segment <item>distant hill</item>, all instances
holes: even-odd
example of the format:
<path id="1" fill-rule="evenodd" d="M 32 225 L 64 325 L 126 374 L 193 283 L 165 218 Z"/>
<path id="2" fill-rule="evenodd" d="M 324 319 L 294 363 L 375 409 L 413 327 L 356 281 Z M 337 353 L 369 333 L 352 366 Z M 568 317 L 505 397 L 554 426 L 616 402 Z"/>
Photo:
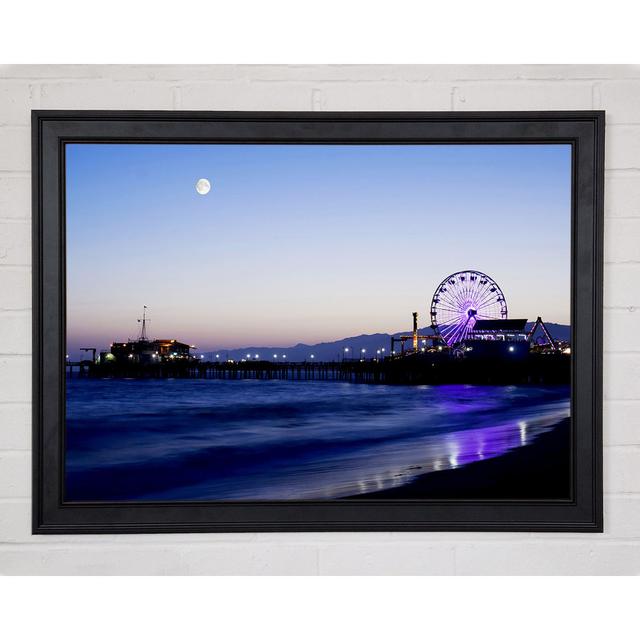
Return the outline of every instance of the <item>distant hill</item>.
<path id="1" fill-rule="evenodd" d="M 345 338 L 331 342 L 312 344 L 299 343 L 291 347 L 273 346 L 248 346 L 236 349 L 223 349 L 212 351 L 206 351 L 201 354 L 208 360 L 215 360 L 217 354 L 220 360 L 232 359 L 240 360 L 250 355 L 252 359 L 268 360 L 309 361 L 338 361 L 344 358 L 361 357 L 363 348 L 365 357 L 375 357 L 378 350 L 384 349 L 384 354 L 389 355 L 391 336 L 397 337 L 411 333 L 406 331 L 393 334 L 384 333 L 366 334 Z M 568 341 L 570 337 L 570 326 L 553 323 L 545 323 L 547 328 L 555 339 Z M 433 335 L 431 327 L 424 327 L 419 330 L 420 335 Z M 530 322 L 525 326 L 528 332 L 534 323 Z M 411 343 L 406 343 L 409 348 Z"/>

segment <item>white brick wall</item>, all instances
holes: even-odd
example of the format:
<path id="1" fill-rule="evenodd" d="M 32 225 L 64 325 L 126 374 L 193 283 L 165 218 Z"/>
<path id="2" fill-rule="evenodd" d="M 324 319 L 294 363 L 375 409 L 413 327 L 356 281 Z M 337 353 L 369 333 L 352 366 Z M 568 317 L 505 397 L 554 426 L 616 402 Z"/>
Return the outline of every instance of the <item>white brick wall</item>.
<path id="1" fill-rule="evenodd" d="M 408 66 L 80 66 L 0 66 L 0 574 L 324 574 L 490 574 L 494 573 L 639 574 L 640 566 L 640 66 L 583 65 Z M 30 536 L 30 146 L 29 113 L 30 108 L 329 110 L 413 110 L 606 109 L 607 115 L 605 278 L 605 533 L 601 535 L 556 534 L 338 533 L 117 536 Z"/>

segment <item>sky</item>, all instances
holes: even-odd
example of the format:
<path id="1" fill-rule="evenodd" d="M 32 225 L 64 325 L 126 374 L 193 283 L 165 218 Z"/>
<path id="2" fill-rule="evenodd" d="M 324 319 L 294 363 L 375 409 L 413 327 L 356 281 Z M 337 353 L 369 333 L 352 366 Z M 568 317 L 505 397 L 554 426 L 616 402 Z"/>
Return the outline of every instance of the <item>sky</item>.
<path id="1" fill-rule="evenodd" d="M 143 304 L 148 306 L 150 337 L 175 338 L 206 350 L 264 344 L 288 346 L 301 342 L 312 344 L 364 333 L 410 331 L 412 310 L 420 313 L 420 326 L 429 325 L 429 305 L 436 286 L 450 273 L 472 268 L 490 275 L 504 291 L 510 317 L 569 324 L 570 312 L 571 149 L 568 145 L 248 145 L 68 144 L 66 148 L 67 317 L 68 351 L 83 346 L 107 347 L 111 342 L 137 337 Z M 194 188 L 199 178 L 207 178 L 213 186 L 207 195 L 199 195 Z"/>

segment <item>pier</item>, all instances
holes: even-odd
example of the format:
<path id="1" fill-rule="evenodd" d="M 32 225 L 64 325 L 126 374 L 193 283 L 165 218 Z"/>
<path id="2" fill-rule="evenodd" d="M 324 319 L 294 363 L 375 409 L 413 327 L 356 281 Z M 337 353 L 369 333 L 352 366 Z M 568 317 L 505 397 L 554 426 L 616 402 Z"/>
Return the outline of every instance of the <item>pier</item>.
<path id="1" fill-rule="evenodd" d="M 447 353 L 430 352 L 408 356 L 358 361 L 322 362 L 281 362 L 257 361 L 235 362 L 201 362 L 191 361 L 161 362 L 154 364 L 103 364 L 87 361 L 65 363 L 68 376 L 108 378 L 166 378 L 246 380 L 336 381 L 373 384 L 568 384 L 570 377 L 570 356 L 562 353 L 530 353 L 527 357 L 507 361 L 488 358 L 466 359 L 454 359 Z"/>

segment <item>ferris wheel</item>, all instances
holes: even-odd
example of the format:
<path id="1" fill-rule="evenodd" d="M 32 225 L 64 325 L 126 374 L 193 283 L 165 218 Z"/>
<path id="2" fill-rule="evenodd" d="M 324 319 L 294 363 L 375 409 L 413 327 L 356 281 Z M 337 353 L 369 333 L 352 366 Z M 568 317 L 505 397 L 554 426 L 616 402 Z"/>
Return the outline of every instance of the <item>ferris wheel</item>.
<path id="1" fill-rule="evenodd" d="M 431 304 L 431 325 L 435 334 L 441 336 L 449 347 L 463 342 L 472 330 L 477 319 L 507 319 L 507 305 L 503 292 L 495 281 L 484 273 L 473 270 L 464 270 L 450 275 L 441 282 L 434 293 Z"/>

